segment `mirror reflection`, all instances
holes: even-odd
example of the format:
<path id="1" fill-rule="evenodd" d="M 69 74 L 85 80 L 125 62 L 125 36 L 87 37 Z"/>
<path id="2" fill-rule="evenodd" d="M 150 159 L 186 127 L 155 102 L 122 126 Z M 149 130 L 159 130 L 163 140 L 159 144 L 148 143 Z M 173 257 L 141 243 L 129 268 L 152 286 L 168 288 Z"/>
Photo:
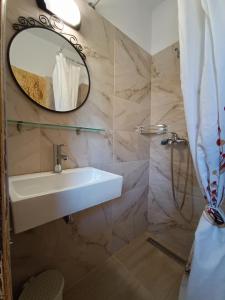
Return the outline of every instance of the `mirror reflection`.
<path id="1" fill-rule="evenodd" d="M 65 112 L 73 110 L 80 107 L 84 103 L 88 96 L 90 87 L 90 82 L 88 70 L 85 62 L 78 52 L 67 39 L 55 32 L 44 28 L 35 27 L 33 28 L 28 28 L 19 32 L 13 39 L 9 48 L 9 62 L 12 73 L 16 81 L 28 97 L 43 107 L 58 112 Z"/>

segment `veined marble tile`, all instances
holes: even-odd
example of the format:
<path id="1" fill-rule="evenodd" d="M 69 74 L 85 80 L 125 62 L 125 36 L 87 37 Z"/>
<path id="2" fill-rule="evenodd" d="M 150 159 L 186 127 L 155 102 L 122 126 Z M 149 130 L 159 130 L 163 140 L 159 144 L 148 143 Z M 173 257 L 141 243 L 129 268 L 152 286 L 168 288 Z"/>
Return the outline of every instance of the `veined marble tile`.
<path id="1" fill-rule="evenodd" d="M 149 219 L 149 223 L 157 224 L 161 224 L 171 222 L 179 223 L 187 227 L 195 228 L 204 208 L 205 201 L 204 201 L 203 197 L 200 198 L 193 195 L 183 193 L 175 191 L 176 203 L 174 200 L 171 188 L 162 181 L 161 184 L 151 184 L 149 188 L 149 213 L 148 217 Z M 180 210 L 183 202 L 184 204 L 182 210 Z"/>
<path id="2" fill-rule="evenodd" d="M 175 261 L 163 253 L 146 241 L 149 236 L 150 235 L 146 233 L 125 247 L 115 254 L 116 258 L 120 261 L 135 278 L 148 290 L 155 300 L 167 300 L 169 299 L 174 300 L 178 299 L 179 287 L 181 280 L 184 268 Z"/>
<path id="3" fill-rule="evenodd" d="M 149 96 L 149 104 L 147 105 L 138 104 L 135 102 L 130 102 L 130 101 L 115 97 L 114 100 L 114 125 L 115 123 L 114 129 L 116 130 L 129 131 L 134 132 L 137 127 L 142 125 L 145 126 L 149 126 L 150 124 L 150 93 Z"/>
<path id="4" fill-rule="evenodd" d="M 135 102 L 140 104 L 145 105 L 149 103 L 150 82 L 150 66 L 151 60 L 149 55 L 126 36 L 124 34 L 117 30 L 115 34 L 116 38 L 115 39 L 115 95 L 120 98 Z"/>
<path id="5" fill-rule="evenodd" d="M 88 156 L 86 146 L 86 140 L 83 136 L 79 139 L 79 143 L 77 145 L 75 144 L 76 136 L 76 132 L 72 131 L 63 130 L 41 129 L 41 171 L 49 171 L 53 170 L 53 144 L 62 144 L 66 145 L 62 148 L 62 152 L 68 156 L 68 161 L 62 161 L 62 165 L 63 169 L 70 168 L 74 168 L 80 166 L 88 166 Z"/>
<path id="6" fill-rule="evenodd" d="M 112 209 L 113 231 L 112 243 L 111 247 L 113 253 L 122 247 L 121 246 L 129 242 L 140 234 L 144 232 L 147 225 L 147 210 L 148 190 L 148 186 L 144 187 L 134 188 L 136 189 L 131 190 L 112 202 Z"/>
<path id="7" fill-rule="evenodd" d="M 43 14 L 44 12 L 38 8 L 37 4 L 35 0 L 21 0 L 18 2 L 17 2 L 14 0 L 7 0 L 7 32 L 9 32 L 8 30 L 12 28 L 12 24 L 17 22 L 19 16 L 32 17 L 36 19 L 38 19 L 40 14 Z M 15 6 L 16 4 L 16 8 L 15 10 Z M 15 33 L 14 29 L 12 32 L 14 31 Z"/>
<path id="8" fill-rule="evenodd" d="M 166 246 L 172 246 L 174 243 L 173 252 L 186 256 L 190 248 L 196 226 L 204 206 L 204 201 L 196 178 L 192 160 L 189 161 L 189 169 L 187 169 L 188 148 L 183 146 L 174 146 L 174 175 L 175 195 L 179 206 L 185 201 L 181 212 L 174 201 L 172 191 L 171 160 L 171 146 L 163 146 L 159 143 L 167 136 L 156 136 L 151 138 L 150 161 L 149 197 L 148 216 L 150 231 L 156 231 L 156 235 L 162 237 L 159 241 Z M 187 137 L 187 134 L 181 90 L 179 62 L 175 48 L 178 47 L 178 42 L 153 56 L 152 60 L 151 101 L 151 122 L 155 124 L 168 124 L 168 130 L 178 133 L 182 137 Z M 188 179 L 186 183 L 186 175 L 188 175 Z M 168 233 L 170 228 L 172 233 Z"/>
<path id="9" fill-rule="evenodd" d="M 65 295 L 66 300 L 80 299 L 81 298 L 85 300 L 90 298 L 95 299 L 125 299 L 140 300 L 144 299 L 153 300 L 178 300 L 179 287 L 182 277 L 183 267 L 146 241 L 146 239 L 150 236 L 149 233 L 145 233 L 133 241 L 107 261 L 104 265 L 90 273 L 87 277 L 84 278 L 67 293 Z"/>
<path id="10" fill-rule="evenodd" d="M 167 223 L 169 224 L 162 224 L 154 225 L 156 224 L 151 224 L 148 229 L 150 236 L 159 243 L 180 257 L 185 260 L 187 260 L 190 254 L 191 248 L 193 244 L 194 238 L 194 231 L 189 228 L 184 227 L 179 224 Z"/>
<path id="11" fill-rule="evenodd" d="M 148 136 L 140 135 L 138 133 L 134 132 L 119 131 L 115 131 L 114 134 L 114 158 L 116 161 L 123 162 L 129 161 L 146 160 L 149 158 L 150 140 Z"/>
<path id="12" fill-rule="evenodd" d="M 113 48 L 114 40 L 114 35 L 115 27 L 109 22 L 89 6 L 88 6 L 86 2 L 82 0 L 78 0 L 77 3 L 80 9 L 82 17 L 82 24 L 80 30 L 76 32 L 77 37 L 81 42 L 87 52 L 91 51 L 91 52 L 95 53 L 94 48 L 97 51 L 95 55 L 98 53 L 104 58 L 110 58 L 111 63 L 113 63 L 114 57 L 114 46 Z"/>
<path id="13" fill-rule="evenodd" d="M 174 49 L 179 46 L 176 44 L 169 47 L 164 50 L 153 56 L 152 60 L 151 89 L 151 109 L 152 113 L 151 115 L 153 124 L 160 124 L 164 123 L 168 125 L 169 131 L 174 131 L 182 135 L 186 135 L 186 129 L 184 113 L 184 108 L 182 98 L 180 77 L 179 60 L 177 57 L 177 54 Z"/>
<path id="14" fill-rule="evenodd" d="M 112 163 L 113 161 L 113 136 L 111 131 L 108 131 L 102 134 L 96 133 L 97 134 L 91 133 L 88 134 L 87 139 L 88 159 L 89 165 L 92 165 L 99 162 L 104 163 Z"/>
<path id="15" fill-rule="evenodd" d="M 41 129 L 41 171 L 47 171 L 52 170 L 53 166 L 53 144 L 64 144 L 63 151 L 64 154 L 68 155 L 68 161 L 62 161 L 62 165 L 64 169 L 69 168 L 92 166 L 96 163 L 100 161 L 103 163 L 112 163 L 113 156 L 112 153 L 112 148 L 111 133 L 102 134 L 89 132 L 82 132 L 79 134 L 73 131 L 45 129 Z"/>
<path id="16" fill-rule="evenodd" d="M 114 163 L 113 166 L 113 172 L 119 175 L 123 176 L 123 181 L 124 179 L 123 186 L 123 192 L 127 192 L 133 189 L 141 187 L 145 187 L 148 186 L 149 182 L 149 161 L 147 160 L 145 161 L 133 161 L 121 163 Z"/>
<path id="17" fill-rule="evenodd" d="M 105 134 L 82 132 L 78 135 L 71 131 L 47 129 L 31 129 L 23 130 L 19 133 L 9 130 L 9 159 L 12 158 L 10 170 L 11 174 L 17 174 L 53 170 L 53 144 L 65 143 L 66 147 L 62 151 L 69 156 L 69 160 L 62 163 L 64 168 L 84 167 L 88 165 L 101 168 L 124 176 L 124 185 L 121 199 L 117 199 L 74 215 L 75 223 L 68 226 L 62 219 L 49 223 L 13 237 L 14 241 L 12 249 L 13 285 L 16 292 L 29 277 L 49 268 L 59 269 L 65 277 L 66 284 L 65 291 L 69 290 L 75 284 L 103 263 L 115 251 L 144 231 L 147 227 L 147 213 L 149 166 L 149 156 L 150 138 L 136 135 L 133 127 L 141 123 L 148 124 L 150 112 L 150 72 L 151 58 L 148 54 L 99 15 L 82 0 L 77 0 L 82 16 L 82 26 L 78 32 L 65 25 L 65 31 L 75 35 L 84 48 L 91 77 L 91 91 L 86 103 L 79 110 L 63 114 L 59 114 L 47 111 L 33 104 L 18 88 L 7 69 L 7 117 L 15 119 L 56 124 L 73 124 L 79 126 L 103 128 L 107 130 Z M 8 42 L 14 32 L 10 27 L 20 15 L 37 17 L 41 11 L 36 7 L 36 1 L 21 0 L 21 5 L 14 0 L 10 0 L 7 23 L 8 27 L 7 38 Z M 148 299 L 140 292 L 133 294 Z M 121 103 L 116 107 L 115 98 Z M 127 105 L 128 110 L 121 115 Z M 115 129 L 123 130 L 115 133 Z M 16 154 L 14 149 L 18 150 Z"/>
<path id="18" fill-rule="evenodd" d="M 168 127 L 168 131 L 171 132 L 175 132 L 179 134 L 179 136 L 187 136 L 187 132 L 185 122 L 185 118 L 183 110 L 183 104 L 179 101 L 174 102 L 174 98 L 171 102 L 168 101 L 169 97 L 159 94 L 155 96 L 154 93 L 153 91 L 152 98 L 154 94 L 155 104 L 152 103 L 151 108 L 152 113 L 151 114 L 151 120 L 152 124 L 166 124 Z M 163 99 L 164 97 L 165 99 L 165 103 L 162 103 Z M 170 97 L 173 98 L 173 96 Z"/>
<path id="19" fill-rule="evenodd" d="M 40 172 L 40 130 L 36 128 L 34 129 L 24 128 L 19 132 L 16 126 L 10 126 L 8 129 L 7 147 L 8 151 L 7 153 L 8 159 L 8 169 L 9 175 L 19 175 L 29 173 Z M 34 135 L 37 138 L 33 139 Z"/>
<path id="20" fill-rule="evenodd" d="M 140 300 L 153 300 L 151 293 L 147 289 L 143 287 L 141 283 L 135 279 L 135 278 L 116 258 L 112 257 L 100 268 L 97 269 L 91 273 L 72 288 L 69 292 L 65 294 L 64 299 L 66 300 L 81 299 L 88 300 L 90 299 L 95 300 L 106 299 L 115 300 L 119 299 Z"/>
<path id="21" fill-rule="evenodd" d="M 148 218 L 149 216 L 149 223 L 152 224 L 156 224 L 172 222 L 176 222 L 176 220 L 180 220 L 180 216 L 179 212 L 176 208 L 175 204 L 173 200 L 171 188 L 163 183 L 166 183 L 162 181 L 159 184 L 155 185 L 151 184 L 149 187 L 149 208 L 148 206 L 149 213 Z"/>
<path id="22" fill-rule="evenodd" d="M 36 228 L 26 232 L 13 236 L 14 244 L 12 247 L 12 262 L 14 285 L 14 290 L 19 292 L 22 283 L 30 277 L 44 270 L 54 268 L 62 272 L 65 279 L 65 292 L 77 282 L 95 268 L 103 263 L 111 255 L 109 250 L 111 239 L 111 207 L 105 204 L 74 215 L 74 224 L 67 224 L 61 219 Z"/>
<path id="23" fill-rule="evenodd" d="M 176 145 L 174 146 L 173 155 L 174 183 L 176 190 L 182 192 L 186 190 L 187 193 L 200 197 L 202 196 L 196 177 L 194 168 L 189 150 L 187 146 Z M 161 145 L 160 141 L 166 137 L 155 137 L 151 139 L 150 164 L 150 183 L 156 184 L 160 182 L 165 179 L 167 181 L 167 185 L 171 186 L 172 175 L 171 168 L 171 145 L 165 146 Z M 189 158 L 189 167 L 188 164 L 188 156 Z M 187 184 L 185 187 L 186 181 L 187 179 Z M 164 177 L 164 179 L 161 178 Z"/>
<path id="24" fill-rule="evenodd" d="M 152 70 L 151 74 L 153 87 L 155 85 L 159 88 L 164 88 L 170 92 L 180 97 L 181 95 L 180 72 L 180 61 L 177 57 L 177 52 L 174 50 L 179 47 L 179 46 L 178 42 L 168 47 L 160 52 L 156 54 L 152 57 Z"/>
<path id="25" fill-rule="evenodd" d="M 200 217 L 204 208 L 205 202 L 203 197 L 197 197 L 194 195 L 187 194 L 184 199 L 184 194 L 176 191 L 176 199 L 180 206 L 184 200 L 184 205 L 181 211 L 178 209 L 174 202 L 171 189 L 166 184 L 163 180 L 158 185 L 150 184 L 149 193 L 148 218 L 149 222 L 149 229 L 150 231 L 158 241 L 175 253 L 185 258 L 188 256 L 194 238 L 194 234 Z"/>

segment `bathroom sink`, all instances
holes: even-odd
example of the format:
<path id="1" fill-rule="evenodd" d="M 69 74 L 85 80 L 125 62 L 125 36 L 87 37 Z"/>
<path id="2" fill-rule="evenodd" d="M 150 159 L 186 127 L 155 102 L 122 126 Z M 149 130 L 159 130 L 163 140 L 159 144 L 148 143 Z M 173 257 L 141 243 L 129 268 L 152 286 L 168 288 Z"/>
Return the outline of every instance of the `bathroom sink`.
<path id="1" fill-rule="evenodd" d="M 121 196 L 123 177 L 118 175 L 89 167 L 84 168 L 78 168 L 65 170 L 61 173 L 45 172 L 9 177 L 9 191 L 12 209 L 14 228 L 14 232 L 18 233 L 71 214 L 97 205 Z"/>

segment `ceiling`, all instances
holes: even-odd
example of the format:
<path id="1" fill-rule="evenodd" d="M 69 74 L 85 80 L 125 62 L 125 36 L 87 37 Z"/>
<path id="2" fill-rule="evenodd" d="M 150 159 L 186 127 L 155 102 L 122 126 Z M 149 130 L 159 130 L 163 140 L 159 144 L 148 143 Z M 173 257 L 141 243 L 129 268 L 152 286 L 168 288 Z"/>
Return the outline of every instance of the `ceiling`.
<path id="1" fill-rule="evenodd" d="M 148 52 L 150 53 L 151 49 L 151 43 L 152 11 L 159 5 L 164 1 L 171 1 L 169 0 L 100 0 L 96 7 L 96 11 L 108 20 L 115 26 L 127 35 Z M 85 0 L 94 4 L 98 1 L 96 0 Z"/>
<path id="2" fill-rule="evenodd" d="M 148 4 L 150 8 L 153 8 L 165 0 L 141 0 L 141 2 L 144 2 Z M 114 0 L 100 0 L 97 6 L 96 5 L 96 9 L 98 5 L 99 6 L 104 7 L 102 6 L 112 4 L 116 1 Z M 133 4 L 134 3 L 138 1 L 138 0 L 129 0 L 131 7 Z M 98 1 L 96 0 L 87 0 L 85 1 L 93 3 L 95 4 Z M 127 1 L 125 0 L 120 0 L 121 7 L 123 7 L 123 3 Z M 140 0 L 139 1 L 140 4 Z"/>

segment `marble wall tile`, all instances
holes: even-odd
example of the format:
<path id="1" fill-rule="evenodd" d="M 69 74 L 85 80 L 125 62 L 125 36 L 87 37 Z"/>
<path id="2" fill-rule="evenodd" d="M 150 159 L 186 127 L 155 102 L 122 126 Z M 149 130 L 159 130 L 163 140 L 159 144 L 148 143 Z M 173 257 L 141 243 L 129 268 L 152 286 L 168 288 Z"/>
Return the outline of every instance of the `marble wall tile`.
<path id="1" fill-rule="evenodd" d="M 122 247 L 143 232 L 147 226 L 147 211 L 148 199 L 149 159 L 144 161 L 132 161 L 119 163 L 115 162 L 112 164 L 95 164 L 94 166 L 110 172 L 122 175 L 124 179 L 122 195 L 121 197 L 110 202 L 112 209 L 113 221 L 111 249 L 112 253 L 113 253 Z"/>
<path id="2" fill-rule="evenodd" d="M 74 168 L 80 166 L 88 166 L 88 156 L 86 146 L 87 141 L 82 134 L 78 144 L 76 146 L 75 142 L 77 138 L 77 134 L 73 131 L 59 130 L 45 129 L 41 129 L 41 141 L 40 139 L 41 147 L 41 171 L 46 171 L 53 170 L 53 144 L 62 144 L 66 145 L 62 149 L 63 153 L 68 154 L 68 160 L 62 162 L 63 169 L 68 168 Z"/>
<path id="3" fill-rule="evenodd" d="M 181 145 L 174 146 L 173 155 L 174 181 L 176 189 L 181 192 L 186 189 L 188 194 L 193 194 L 198 197 L 202 196 L 201 195 L 198 182 L 197 181 L 193 164 L 189 149 L 187 146 Z M 171 183 L 172 178 L 171 171 L 171 146 L 161 146 L 161 140 L 165 137 L 159 137 L 157 136 L 151 139 L 151 147 L 150 158 L 151 162 L 150 167 L 150 174 L 152 174 L 150 184 L 156 184 L 164 180 L 163 177 L 167 180 L 167 186 Z M 187 178 L 187 186 L 185 189 L 186 180 Z"/>
<path id="4" fill-rule="evenodd" d="M 160 237 L 160 241 L 166 246 L 171 246 L 171 240 L 174 244 L 173 251 L 185 256 L 190 249 L 196 226 L 204 206 L 203 198 L 196 178 L 192 160 L 189 161 L 189 167 L 187 170 L 187 160 L 189 153 L 188 147 L 178 145 L 174 147 L 174 154 L 173 158 L 175 194 L 179 205 L 181 205 L 184 199 L 185 199 L 182 211 L 179 210 L 173 198 L 172 189 L 171 162 L 171 146 L 161 146 L 161 140 L 167 136 L 157 136 L 151 137 L 150 160 L 149 199 L 148 213 L 149 227 L 150 232 L 154 232 L 154 238 Z M 187 131 L 185 121 L 184 109 L 181 90 L 179 62 L 175 49 L 180 46 L 176 43 L 157 54 L 152 57 L 151 102 L 151 122 L 154 124 L 167 124 L 169 130 L 177 133 L 182 137 L 187 137 Z M 168 233 L 168 228 L 171 228 L 172 235 Z M 181 240 L 187 241 L 183 245 Z M 189 176 L 186 182 L 186 174 Z M 177 243 L 180 247 L 176 248 Z"/>
<path id="5" fill-rule="evenodd" d="M 16 175 L 36 172 L 40 172 L 40 142 L 39 144 L 40 131 L 37 127 L 36 129 L 25 128 L 20 131 L 14 126 L 8 129 L 7 148 L 8 154 L 8 171 L 9 175 Z M 33 139 L 34 135 L 37 138 Z"/>
<path id="6" fill-rule="evenodd" d="M 91 298 L 92 300 L 107 299 L 116 300 L 114 299 L 145 300 L 153 300 L 150 292 L 142 286 L 142 285 L 127 269 L 116 257 L 112 257 L 100 268 L 98 268 L 91 273 L 82 280 L 68 293 L 66 293 L 64 299 L 66 300 L 81 299 L 86 300 Z"/>
<path id="7" fill-rule="evenodd" d="M 13 279 L 14 290 L 16 296 L 24 281 L 31 276 L 49 268 L 55 268 L 60 270 L 64 276 L 66 284 L 65 291 L 69 290 L 74 284 L 106 260 L 110 255 L 130 241 L 147 228 L 147 217 L 149 170 L 149 152 L 150 142 L 149 138 L 137 135 L 134 130 L 137 125 L 148 125 L 150 121 L 150 73 L 151 57 L 143 50 L 87 5 L 86 1 L 77 0 L 82 16 L 82 26 L 78 32 L 65 25 L 65 31 L 76 35 L 79 42 L 83 45 L 86 56 L 91 78 L 91 90 L 88 100 L 79 110 L 64 114 L 52 113 L 41 108 L 33 103 L 18 89 L 7 67 L 7 118 L 13 119 L 56 124 L 74 124 L 79 126 L 103 128 L 107 131 L 103 134 L 81 132 L 78 136 L 77 132 L 54 129 L 23 129 L 19 132 L 13 127 L 9 126 L 8 147 L 8 154 L 10 175 L 44 171 L 51 171 L 53 167 L 53 144 L 65 144 L 64 153 L 68 155 L 69 159 L 63 162 L 63 168 L 69 168 L 91 166 L 116 173 L 124 176 L 124 184 L 121 198 L 109 202 L 74 215 L 74 224 L 68 225 L 62 220 L 58 220 L 23 233 L 13 236 L 12 257 Z M 14 33 L 11 26 L 17 19 L 19 15 L 30 16 L 37 18 L 41 11 L 37 8 L 35 0 L 23 0 L 19 2 L 15 0 L 8 0 L 7 27 L 7 41 L 9 41 Z M 123 73 L 125 65 L 129 73 Z"/>
<path id="8" fill-rule="evenodd" d="M 76 35 L 84 47 L 91 78 L 91 91 L 88 100 L 79 110 L 66 114 L 56 114 L 41 109 L 24 96 L 18 88 L 7 69 L 7 116 L 14 119 L 104 128 L 108 131 L 102 135 L 84 132 L 78 135 L 74 132 L 44 129 L 26 129 L 19 132 L 13 127 L 9 127 L 8 144 L 9 169 L 10 175 L 52 170 L 52 143 L 63 143 L 67 145 L 64 150 L 70 160 L 63 162 L 64 168 L 92 166 L 125 176 L 122 197 L 74 215 L 75 223 L 67 226 L 63 220 L 58 220 L 13 237 L 12 258 L 14 289 L 18 292 L 22 283 L 30 276 L 49 268 L 58 268 L 63 274 L 66 281 L 66 291 L 102 263 L 113 253 L 131 241 L 148 227 L 155 238 L 179 254 L 184 256 L 188 253 L 197 221 L 204 205 L 192 165 L 189 170 L 186 200 L 181 214 L 174 204 L 171 188 L 170 148 L 160 145 L 161 136 L 153 137 L 141 136 L 135 133 L 135 126 L 163 123 L 168 124 L 170 131 L 174 131 L 183 136 L 187 136 L 180 84 L 179 61 L 174 50 L 179 44 L 173 45 L 151 58 L 147 53 L 88 6 L 84 0 L 77 0 L 82 14 L 82 27 L 78 33 L 66 26 L 65 30 Z M 11 26 L 20 15 L 38 17 L 40 11 L 36 6 L 35 0 L 22 0 L 19 4 L 14 0 L 8 0 L 7 39 L 8 42 L 14 33 Z M 181 147 L 174 150 L 176 193 L 180 204 L 184 194 L 187 151 Z"/>
<path id="9" fill-rule="evenodd" d="M 116 120 L 114 129 L 117 130 L 134 132 L 138 125 L 139 126 L 149 126 L 150 124 L 150 100 L 148 105 L 149 106 L 140 104 L 119 98 L 115 98 L 114 101 L 114 116 L 115 120 Z"/>
<path id="10" fill-rule="evenodd" d="M 138 161 L 133 161 L 121 163 L 114 163 L 113 168 L 113 172 L 114 172 L 122 176 L 124 181 L 123 184 L 123 192 L 125 193 L 133 189 L 145 186 L 144 187 L 148 186 L 149 178 L 149 160 L 141 161 L 142 160 Z"/>
<path id="11" fill-rule="evenodd" d="M 145 160 L 149 159 L 150 140 L 148 136 L 140 135 L 139 134 L 134 132 L 120 131 L 115 131 L 114 134 L 114 159 L 120 162 L 132 161 L 141 160 Z"/>
<path id="12" fill-rule="evenodd" d="M 59 130 L 45 129 L 41 129 L 41 171 L 47 171 L 52 170 L 53 166 L 53 144 L 64 144 L 63 151 L 68 156 L 68 160 L 62 162 L 63 168 L 67 169 L 68 168 L 85 167 L 101 161 L 101 163 L 112 163 L 113 158 L 112 147 L 112 136 L 110 132 L 104 134 L 84 132 L 78 134 L 74 131 Z"/>
<path id="13" fill-rule="evenodd" d="M 92 53 L 91 57 L 92 56 L 96 57 L 100 56 L 103 58 L 108 59 L 108 57 L 112 64 L 114 61 L 114 35 L 116 28 L 109 22 L 98 14 L 89 6 L 88 7 L 86 2 L 82 0 L 77 0 L 77 3 L 81 12 L 82 18 L 82 25 L 80 29 L 76 34 L 84 47 L 87 54 Z M 71 29 L 72 33 L 74 31 Z M 70 28 L 67 29 L 70 30 Z"/>
<path id="14" fill-rule="evenodd" d="M 50 268 L 59 269 L 65 277 L 65 290 L 68 290 L 84 276 L 97 266 L 102 264 L 110 255 L 110 250 L 112 216 L 111 207 L 107 204 L 103 205 L 74 215 L 74 224 L 67 224 L 62 220 L 58 220 L 14 236 L 14 244 L 12 247 L 12 255 L 13 281 L 15 296 L 20 290 L 23 283 L 28 277 Z"/>
<path id="15" fill-rule="evenodd" d="M 152 113 L 151 115 L 153 124 L 161 124 L 165 122 L 167 123 L 170 131 L 174 131 L 182 135 L 186 135 L 186 129 L 183 103 L 181 91 L 180 75 L 179 66 L 179 59 L 177 58 L 177 54 L 175 50 L 179 45 L 177 43 L 158 53 L 152 57 L 152 64 L 151 68 L 152 72 L 151 89 L 151 107 Z"/>
<path id="16" fill-rule="evenodd" d="M 88 133 L 87 139 L 88 159 L 89 165 L 93 165 L 93 164 L 101 162 L 102 163 L 112 163 L 113 159 L 113 135 L 111 131 L 107 131 L 106 133 L 100 134 L 93 134 Z"/>
<path id="17" fill-rule="evenodd" d="M 146 103 L 149 104 L 150 80 L 150 67 L 151 59 L 147 53 L 139 47 L 137 48 L 135 43 L 122 33 L 118 30 L 116 31 L 115 50 L 115 95 L 120 98 L 124 99 L 141 104 L 145 105 Z"/>
<path id="18" fill-rule="evenodd" d="M 112 236 L 111 251 L 114 252 L 118 250 L 140 234 L 144 231 L 147 225 L 147 202 L 146 200 L 148 196 L 148 185 L 142 187 L 136 188 L 125 193 L 117 200 L 113 201 L 112 206 L 112 215 L 113 229 Z"/>
<path id="19" fill-rule="evenodd" d="M 173 197 L 172 192 L 170 188 L 164 180 L 159 186 L 159 184 L 150 186 L 150 194 L 149 192 L 150 201 L 148 209 L 149 209 L 149 225 L 165 224 L 182 225 L 183 227 L 190 228 L 194 230 L 199 220 L 200 213 L 202 212 L 201 208 L 203 207 L 204 202 L 202 198 L 197 197 L 193 195 L 185 195 L 185 203 L 182 209 L 178 209 L 178 207 Z M 176 200 L 180 208 L 184 198 L 184 193 L 176 191 Z"/>
<path id="20" fill-rule="evenodd" d="M 7 3 L 7 15 L 10 16 L 13 14 L 18 17 L 17 11 L 22 12 L 29 14 L 34 17 L 36 16 L 37 18 L 39 15 L 41 10 L 37 7 L 36 2 L 36 0 L 20 0 L 19 5 L 18 5 L 15 10 L 15 2 L 12 0 L 8 0 Z M 35 6 L 35 10 L 34 8 Z"/>

